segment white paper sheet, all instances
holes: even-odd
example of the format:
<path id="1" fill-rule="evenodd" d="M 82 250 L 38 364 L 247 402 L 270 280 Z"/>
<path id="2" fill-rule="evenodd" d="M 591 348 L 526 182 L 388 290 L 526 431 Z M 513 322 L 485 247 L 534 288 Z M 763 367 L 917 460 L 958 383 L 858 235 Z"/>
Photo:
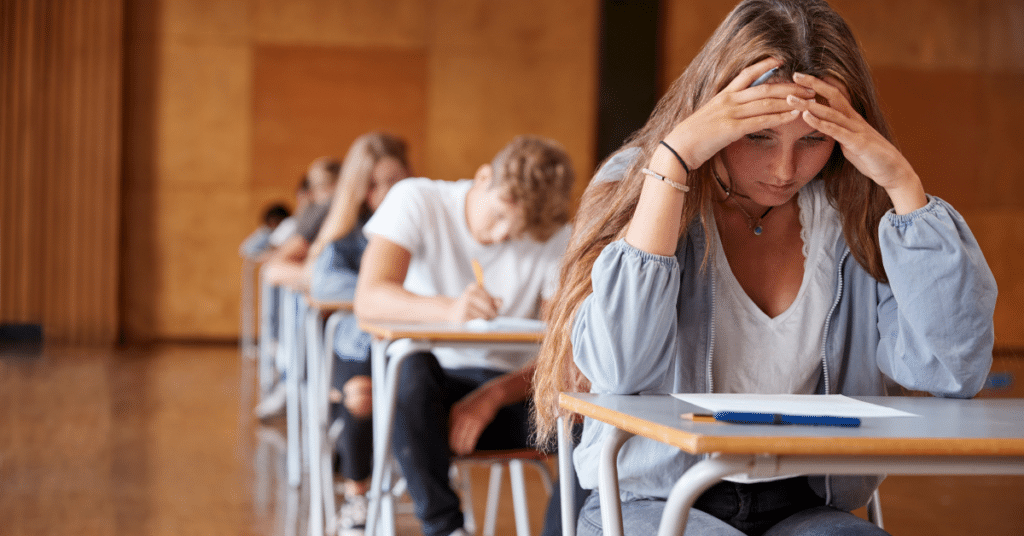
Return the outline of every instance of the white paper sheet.
<path id="1" fill-rule="evenodd" d="M 722 411 L 764 413 L 806 416 L 829 416 L 867 418 L 874 417 L 912 417 L 917 415 L 899 410 L 853 399 L 843 395 L 808 395 L 724 394 L 692 394 L 683 393 L 671 395 L 684 401 L 706 409 L 710 414 Z"/>
<path id="2" fill-rule="evenodd" d="M 498 317 L 491 320 L 476 319 L 465 322 L 466 330 L 486 332 L 539 332 L 545 330 L 545 325 L 543 321 L 535 319 L 531 319 L 510 317 Z"/>

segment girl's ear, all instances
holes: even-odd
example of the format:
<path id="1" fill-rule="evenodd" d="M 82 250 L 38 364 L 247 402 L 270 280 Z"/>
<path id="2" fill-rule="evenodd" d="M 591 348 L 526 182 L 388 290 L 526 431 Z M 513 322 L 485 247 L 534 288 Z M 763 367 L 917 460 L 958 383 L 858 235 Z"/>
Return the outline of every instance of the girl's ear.
<path id="1" fill-rule="evenodd" d="M 493 177 L 493 167 L 489 164 L 482 164 L 477 170 L 474 176 L 474 180 L 485 187 L 490 186 L 490 183 Z"/>

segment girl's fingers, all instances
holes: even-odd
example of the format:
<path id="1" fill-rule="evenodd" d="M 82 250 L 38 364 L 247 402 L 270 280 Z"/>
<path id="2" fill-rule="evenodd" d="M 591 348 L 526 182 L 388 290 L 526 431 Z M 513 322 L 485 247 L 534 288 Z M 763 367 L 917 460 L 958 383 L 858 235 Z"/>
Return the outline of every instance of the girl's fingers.
<path id="1" fill-rule="evenodd" d="M 785 100 L 788 95 L 796 95 L 802 98 L 813 98 L 817 93 L 812 89 L 808 87 L 793 83 L 773 83 L 771 84 L 764 84 L 751 88 L 745 89 L 734 94 L 732 98 L 736 104 L 744 104 L 757 102 L 763 100 L 773 100 L 778 99 Z"/>
<path id="2" fill-rule="evenodd" d="M 848 145 L 849 141 L 853 135 L 853 132 L 836 123 L 824 120 L 814 115 L 808 111 L 804 111 L 802 116 L 805 123 L 814 128 L 819 132 L 832 138 L 842 145 Z"/>
<path id="3" fill-rule="evenodd" d="M 770 114 L 760 115 L 744 120 L 741 136 L 747 134 L 777 127 L 786 124 L 795 120 L 800 114 L 799 110 L 790 109 L 786 111 Z"/>
<path id="4" fill-rule="evenodd" d="M 794 73 L 794 80 L 797 84 L 812 89 L 826 99 L 831 107 L 845 112 L 852 111 L 852 107 L 845 89 L 832 84 L 825 80 L 809 75 L 801 73 Z"/>
<path id="5" fill-rule="evenodd" d="M 791 105 L 793 109 L 809 112 L 816 117 L 831 122 L 845 126 L 847 126 L 851 123 L 856 123 L 860 116 L 856 115 L 852 118 L 848 115 L 830 106 L 825 105 L 812 100 L 801 99 L 792 95 L 787 98 L 787 103 Z"/>
<path id="6" fill-rule="evenodd" d="M 855 132 L 863 132 L 866 124 L 856 113 L 852 118 L 830 107 L 813 101 L 807 101 L 791 96 L 787 101 L 792 104 L 796 110 L 800 110 L 805 122 L 820 132 L 831 137 L 840 143 L 847 146 L 855 142 Z"/>
<path id="7" fill-rule="evenodd" d="M 766 58 L 743 69 L 726 87 L 726 89 L 736 91 L 747 88 L 759 77 L 769 70 L 779 66 L 783 63 L 775 58 Z"/>
<path id="8" fill-rule="evenodd" d="M 763 99 L 745 103 L 739 105 L 734 108 L 733 115 L 734 119 L 746 119 L 764 115 L 778 114 L 791 111 L 795 108 L 794 103 L 789 102 L 787 98 L 788 94 L 779 98 Z"/>

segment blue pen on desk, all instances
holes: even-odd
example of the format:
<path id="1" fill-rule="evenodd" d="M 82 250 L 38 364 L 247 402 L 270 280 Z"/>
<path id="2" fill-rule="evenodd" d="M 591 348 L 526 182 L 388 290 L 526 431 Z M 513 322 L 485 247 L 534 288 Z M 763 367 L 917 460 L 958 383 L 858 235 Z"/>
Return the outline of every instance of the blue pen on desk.
<path id="1" fill-rule="evenodd" d="M 828 416 L 810 416 L 775 414 L 771 413 L 738 412 L 723 411 L 714 413 L 714 418 L 719 421 L 740 424 L 800 425 L 825 426 L 854 427 L 860 426 L 861 422 L 860 418 L 850 417 Z"/>

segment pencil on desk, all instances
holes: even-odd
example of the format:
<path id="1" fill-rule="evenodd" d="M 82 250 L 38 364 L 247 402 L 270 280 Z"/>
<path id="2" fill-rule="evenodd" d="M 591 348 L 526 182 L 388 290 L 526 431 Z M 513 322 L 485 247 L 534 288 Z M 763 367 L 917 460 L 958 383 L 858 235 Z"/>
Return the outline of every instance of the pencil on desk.
<path id="1" fill-rule="evenodd" d="M 472 259 L 472 265 L 476 280 L 477 284 L 483 288 L 484 283 L 482 267 L 477 259 Z"/>

